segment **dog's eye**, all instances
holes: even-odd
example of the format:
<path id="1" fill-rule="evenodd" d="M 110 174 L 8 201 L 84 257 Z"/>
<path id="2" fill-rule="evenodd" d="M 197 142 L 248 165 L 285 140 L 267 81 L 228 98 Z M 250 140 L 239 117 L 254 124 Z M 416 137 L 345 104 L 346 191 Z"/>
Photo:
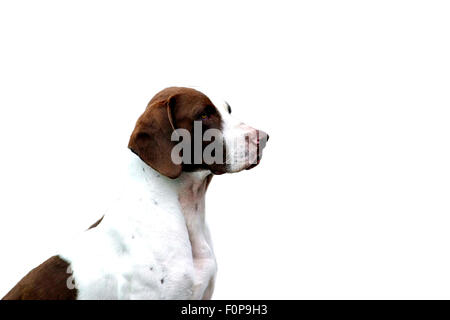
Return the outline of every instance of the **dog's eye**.
<path id="1" fill-rule="evenodd" d="M 210 118 L 210 114 L 206 112 L 202 112 L 198 117 L 198 120 L 204 121 L 209 119 Z"/>
<path id="2" fill-rule="evenodd" d="M 206 120 L 210 118 L 215 112 L 215 108 L 211 106 L 207 106 L 199 116 L 199 119 L 204 120 Z"/>

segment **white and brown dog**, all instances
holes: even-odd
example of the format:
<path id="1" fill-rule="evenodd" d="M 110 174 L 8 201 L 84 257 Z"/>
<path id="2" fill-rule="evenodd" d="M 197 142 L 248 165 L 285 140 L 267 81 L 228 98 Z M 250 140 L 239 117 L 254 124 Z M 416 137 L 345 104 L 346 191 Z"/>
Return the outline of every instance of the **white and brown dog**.
<path id="1" fill-rule="evenodd" d="M 231 108 L 227 103 L 215 104 L 204 94 L 191 88 L 171 87 L 163 90 L 154 96 L 138 120 L 129 140 L 128 167 L 126 178 L 120 182 L 125 190 L 103 217 L 61 251 L 28 273 L 3 299 L 210 299 L 213 292 L 216 273 L 216 262 L 207 225 L 205 223 L 205 194 L 213 175 L 250 169 L 259 163 L 261 152 L 268 138 L 267 134 L 246 125 L 231 116 Z M 224 161 L 208 164 L 204 161 L 175 163 L 171 154 L 175 144 L 171 137 L 175 129 L 183 129 L 193 133 L 195 121 L 200 121 L 204 129 L 218 129 L 222 135 Z M 247 136 L 244 143 L 236 143 L 237 138 Z M 209 143 L 202 141 L 201 152 Z M 197 153 L 192 149 L 191 157 Z"/>

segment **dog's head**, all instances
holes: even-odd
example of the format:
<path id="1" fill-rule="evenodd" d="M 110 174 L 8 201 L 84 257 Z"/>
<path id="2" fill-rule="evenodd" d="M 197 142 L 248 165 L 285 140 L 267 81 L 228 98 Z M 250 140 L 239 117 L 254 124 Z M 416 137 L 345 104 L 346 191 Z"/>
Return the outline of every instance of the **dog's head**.
<path id="1" fill-rule="evenodd" d="M 266 133 L 248 126 L 231 116 L 231 107 L 225 102 L 216 105 L 204 94 L 194 89 L 181 87 L 170 87 L 159 92 L 152 98 L 143 114 L 138 119 L 129 141 L 129 148 L 151 167 L 167 177 L 176 178 L 184 171 L 210 170 L 213 174 L 220 174 L 230 172 L 237 172 L 255 167 L 259 162 L 268 137 Z"/>

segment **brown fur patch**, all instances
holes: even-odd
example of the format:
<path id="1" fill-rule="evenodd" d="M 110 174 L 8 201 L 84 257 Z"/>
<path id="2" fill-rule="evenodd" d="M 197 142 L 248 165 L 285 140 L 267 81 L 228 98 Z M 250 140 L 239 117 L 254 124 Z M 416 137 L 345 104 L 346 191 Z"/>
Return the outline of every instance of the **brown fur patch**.
<path id="1" fill-rule="evenodd" d="M 194 131 L 194 121 L 202 121 L 202 125 L 203 132 L 209 129 L 222 129 L 222 119 L 220 114 L 209 98 L 202 93 L 194 89 L 181 87 L 171 87 L 163 90 L 158 93 L 152 98 L 143 114 L 139 118 L 134 129 L 129 141 L 128 147 L 144 161 L 148 165 L 163 175 L 172 178 L 176 178 L 180 175 L 182 171 L 195 171 L 201 169 L 209 169 L 213 172 L 222 173 L 226 172 L 226 166 L 222 164 L 214 164 L 209 165 L 204 162 L 202 156 L 198 164 L 193 162 L 195 153 L 194 143 L 191 143 L 191 157 L 189 163 L 176 164 L 172 161 L 171 154 L 172 149 L 177 143 L 171 140 L 171 136 L 174 130 L 179 129 L 184 129 L 190 132 L 192 138 Z M 210 142 L 202 141 L 202 151 Z M 207 117 L 202 120 L 202 116 Z M 223 154 L 226 154 L 225 149 Z"/>
<path id="2" fill-rule="evenodd" d="M 37 267 L 32 270 L 21 280 L 4 296 L 2 300 L 75 300 L 77 296 L 77 289 L 69 289 L 67 285 L 68 278 L 72 275 L 66 271 L 68 271 L 69 263 L 57 256 L 53 256 Z"/>

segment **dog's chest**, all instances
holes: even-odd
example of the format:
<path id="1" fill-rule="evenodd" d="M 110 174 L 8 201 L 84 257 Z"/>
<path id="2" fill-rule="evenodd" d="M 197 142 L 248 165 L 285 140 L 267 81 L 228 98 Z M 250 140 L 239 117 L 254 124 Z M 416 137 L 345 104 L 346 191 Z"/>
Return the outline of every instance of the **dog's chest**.
<path id="1" fill-rule="evenodd" d="M 119 192 L 118 198 L 110 204 L 109 208 L 100 224 L 94 228 L 82 233 L 78 238 L 60 251 L 60 256 L 68 262 L 78 290 L 78 299 L 207 299 L 211 297 L 214 285 L 216 270 L 216 263 L 209 233 L 205 220 L 205 193 L 211 177 L 208 172 L 183 173 L 178 179 L 170 179 L 162 176 L 132 154 L 129 164 L 129 172 L 119 181 L 125 190 Z"/>
<path id="2" fill-rule="evenodd" d="M 71 246 L 62 251 L 62 257 L 69 261 L 77 288 L 79 299 L 196 299 L 209 298 L 212 291 L 216 270 L 216 264 L 206 225 L 200 228 L 196 221 L 185 220 L 182 214 L 174 214 L 153 204 L 151 219 L 145 214 L 140 215 L 140 208 L 133 208 L 135 215 L 126 217 L 119 215 L 106 216 L 98 227 L 86 232 Z M 190 230 L 192 225 L 196 225 L 195 229 Z M 146 210 L 150 209 L 145 204 Z M 201 257 L 196 253 L 201 252 Z"/>

